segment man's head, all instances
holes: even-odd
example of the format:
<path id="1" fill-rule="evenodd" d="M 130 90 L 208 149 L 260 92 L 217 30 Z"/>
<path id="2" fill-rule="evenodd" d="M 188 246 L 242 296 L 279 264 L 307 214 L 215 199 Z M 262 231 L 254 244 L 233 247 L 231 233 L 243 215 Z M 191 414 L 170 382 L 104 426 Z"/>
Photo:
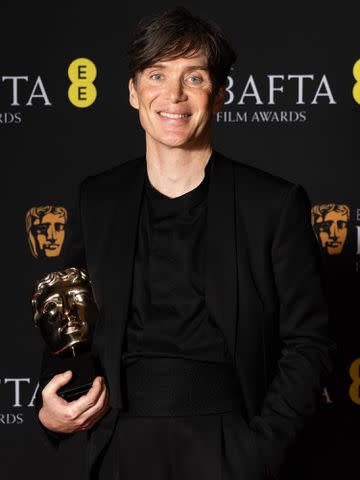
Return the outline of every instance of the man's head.
<path id="1" fill-rule="evenodd" d="M 140 21 L 128 50 L 130 75 L 129 88 L 131 105 L 139 111 L 140 121 L 147 134 L 147 140 L 158 142 L 175 147 L 188 147 L 200 145 L 209 138 L 211 118 L 223 107 L 227 77 L 236 56 L 221 30 L 214 23 L 191 15 L 185 8 L 179 7 Z"/>

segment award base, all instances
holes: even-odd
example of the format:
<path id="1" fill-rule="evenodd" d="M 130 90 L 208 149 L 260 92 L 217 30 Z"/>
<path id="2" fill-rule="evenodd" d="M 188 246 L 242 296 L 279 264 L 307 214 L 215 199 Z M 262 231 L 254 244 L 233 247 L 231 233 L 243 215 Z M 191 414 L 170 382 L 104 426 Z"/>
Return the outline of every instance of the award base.
<path id="1" fill-rule="evenodd" d="M 93 381 L 97 375 L 98 369 L 96 361 L 89 351 L 76 351 L 74 355 L 71 351 L 67 354 L 57 355 L 52 355 L 48 362 L 47 369 L 47 376 L 50 380 L 55 374 L 63 373 L 68 370 L 72 370 L 72 375 L 71 380 L 57 391 L 57 394 L 69 402 L 78 399 L 80 396 L 85 395 L 92 386 Z"/>

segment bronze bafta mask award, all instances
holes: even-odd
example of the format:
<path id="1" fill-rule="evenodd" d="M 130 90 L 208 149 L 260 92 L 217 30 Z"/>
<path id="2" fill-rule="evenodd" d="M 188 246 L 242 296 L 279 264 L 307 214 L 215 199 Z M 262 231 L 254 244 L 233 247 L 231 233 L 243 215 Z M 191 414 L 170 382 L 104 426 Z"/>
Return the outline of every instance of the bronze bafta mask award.
<path id="1" fill-rule="evenodd" d="M 45 375 L 48 382 L 54 375 L 72 369 L 72 378 L 68 383 L 59 389 L 57 393 L 69 402 L 85 394 L 91 388 L 97 369 L 95 360 L 91 354 L 91 340 L 98 315 L 98 311 L 93 296 L 89 278 L 87 272 L 82 269 L 73 267 L 62 271 L 52 272 L 37 282 L 34 288 L 32 299 L 33 313 L 34 311 L 33 322 L 39 329 L 49 349 L 50 353 Z"/>

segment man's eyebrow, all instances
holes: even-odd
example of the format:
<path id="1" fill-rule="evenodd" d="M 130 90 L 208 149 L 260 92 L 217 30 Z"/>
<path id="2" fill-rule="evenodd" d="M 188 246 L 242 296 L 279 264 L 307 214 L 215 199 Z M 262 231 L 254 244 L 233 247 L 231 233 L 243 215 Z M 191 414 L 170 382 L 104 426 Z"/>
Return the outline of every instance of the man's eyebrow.
<path id="1" fill-rule="evenodd" d="M 185 67 L 185 70 L 204 70 L 208 71 L 209 69 L 210 68 L 206 65 L 193 65 Z M 160 64 L 155 64 L 148 67 L 146 68 L 148 69 L 157 68 L 164 69 L 168 67 L 164 64 L 158 63 Z"/>
<path id="2" fill-rule="evenodd" d="M 206 65 L 193 65 L 186 68 L 189 70 L 204 70 L 208 71 L 209 69 L 210 68 Z"/>

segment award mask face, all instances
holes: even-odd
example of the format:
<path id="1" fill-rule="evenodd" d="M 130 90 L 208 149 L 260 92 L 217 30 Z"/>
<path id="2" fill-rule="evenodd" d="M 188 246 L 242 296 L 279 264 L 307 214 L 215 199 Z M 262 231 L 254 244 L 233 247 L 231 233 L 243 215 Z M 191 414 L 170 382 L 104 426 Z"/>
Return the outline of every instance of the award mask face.
<path id="1" fill-rule="evenodd" d="M 69 268 L 62 272 L 53 272 L 38 282 L 34 292 L 32 302 L 34 310 L 34 323 L 40 329 L 41 333 L 51 352 L 55 354 L 63 353 L 76 344 L 87 344 L 91 342 L 92 333 L 98 314 L 92 293 L 91 286 L 87 274 L 83 269 Z"/>

